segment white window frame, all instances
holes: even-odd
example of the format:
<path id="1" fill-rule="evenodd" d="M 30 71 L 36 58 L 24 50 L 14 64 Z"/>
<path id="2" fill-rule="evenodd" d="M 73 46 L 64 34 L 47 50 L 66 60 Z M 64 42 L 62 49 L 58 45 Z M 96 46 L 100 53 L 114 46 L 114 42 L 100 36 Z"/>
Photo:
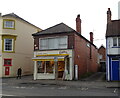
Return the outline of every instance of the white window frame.
<path id="1" fill-rule="evenodd" d="M 118 38 L 119 40 L 120 38 L 120 37 L 114 37 L 113 38 L 113 44 L 112 42 L 114 48 L 115 47 L 120 47 L 119 42 Z M 114 46 L 114 39 L 116 38 L 117 44 L 118 45 Z"/>
<path id="2" fill-rule="evenodd" d="M 120 47 L 120 37 L 118 37 L 118 47 Z"/>
<path id="3" fill-rule="evenodd" d="M 13 49 L 9 50 L 6 50 L 6 39 L 10 39 L 11 38 L 5 38 L 4 41 L 4 51 L 12 52 L 13 50 L 14 43 L 14 39 L 11 39 L 12 41 L 12 47 L 11 48 Z"/>
<path id="4" fill-rule="evenodd" d="M 4 28 L 13 29 L 15 28 L 15 21 L 13 20 L 8 20 L 6 19 L 2 22 L 4 22 Z"/>
<path id="5" fill-rule="evenodd" d="M 66 44 L 67 47 L 63 48 L 59 47 L 62 45 L 65 45 L 63 44 L 59 44 L 58 42 L 58 47 L 56 48 L 50 48 L 53 49 L 67 49 L 68 48 L 68 36 L 57 36 L 55 37 L 51 37 L 39 38 L 39 49 L 42 50 L 50 50 L 49 47 L 48 43 L 50 42 L 47 40 L 51 39 L 58 39 L 59 41 L 59 38 L 64 38 L 65 37 L 67 39 L 66 42 L 67 40 Z M 47 44 L 46 49 L 41 49 L 41 42 L 40 44 L 41 39 L 46 39 L 47 41 Z"/>

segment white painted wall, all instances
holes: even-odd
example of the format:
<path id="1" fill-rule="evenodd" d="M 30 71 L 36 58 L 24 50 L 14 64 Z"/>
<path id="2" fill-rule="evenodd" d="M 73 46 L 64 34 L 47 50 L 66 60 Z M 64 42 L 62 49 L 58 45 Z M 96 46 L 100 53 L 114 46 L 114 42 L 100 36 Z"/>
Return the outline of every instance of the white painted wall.
<path id="1" fill-rule="evenodd" d="M 107 41 L 107 47 L 106 45 L 107 49 L 107 54 L 120 54 L 120 48 L 113 48 L 113 39 L 114 38 L 110 37 L 106 39 Z"/>

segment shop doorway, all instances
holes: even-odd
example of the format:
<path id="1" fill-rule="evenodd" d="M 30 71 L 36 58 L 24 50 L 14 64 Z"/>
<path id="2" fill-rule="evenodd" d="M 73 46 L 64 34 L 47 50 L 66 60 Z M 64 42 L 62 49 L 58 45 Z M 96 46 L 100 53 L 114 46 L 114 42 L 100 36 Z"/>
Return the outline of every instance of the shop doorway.
<path id="1" fill-rule="evenodd" d="M 58 61 L 58 77 L 59 79 L 63 78 L 63 76 L 65 68 L 65 62 L 63 61 Z"/>

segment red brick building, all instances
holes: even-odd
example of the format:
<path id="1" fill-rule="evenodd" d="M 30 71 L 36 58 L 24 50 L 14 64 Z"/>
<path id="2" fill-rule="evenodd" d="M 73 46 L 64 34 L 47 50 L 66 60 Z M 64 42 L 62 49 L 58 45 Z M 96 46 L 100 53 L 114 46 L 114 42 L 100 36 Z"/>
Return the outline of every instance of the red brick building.
<path id="1" fill-rule="evenodd" d="M 81 33 L 81 22 L 80 15 L 78 15 L 76 19 L 76 30 L 73 29 L 63 23 L 58 24 L 54 26 L 39 32 L 33 34 L 34 40 L 34 59 L 33 57 L 34 65 L 34 79 L 55 79 L 55 61 L 57 57 L 58 71 L 58 78 L 63 78 L 68 80 L 72 80 L 76 78 L 74 77 L 78 77 L 78 80 L 84 74 L 88 72 L 97 72 L 98 66 L 97 60 L 98 52 L 97 48 L 96 47 L 93 43 L 93 34 L 94 33 L 90 32 L 90 41 L 83 37 Z M 75 66 L 76 64 L 78 69 L 76 72 L 75 70 Z M 41 69 L 38 72 L 38 69 L 39 65 Z M 48 70 L 51 69 L 51 71 Z M 77 72 L 78 71 L 78 74 Z"/>
<path id="2" fill-rule="evenodd" d="M 98 50 L 99 60 L 99 71 L 106 71 L 106 49 L 102 44 L 101 46 Z"/>

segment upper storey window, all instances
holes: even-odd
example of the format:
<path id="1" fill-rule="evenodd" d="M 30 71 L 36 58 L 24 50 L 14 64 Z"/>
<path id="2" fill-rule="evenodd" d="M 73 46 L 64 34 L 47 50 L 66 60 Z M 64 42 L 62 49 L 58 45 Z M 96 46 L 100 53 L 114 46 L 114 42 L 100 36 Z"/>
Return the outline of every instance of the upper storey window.
<path id="1" fill-rule="evenodd" d="M 39 44 L 40 42 L 40 50 L 51 49 L 67 49 L 68 42 L 67 38 L 68 40 L 67 36 L 63 36 L 65 37 L 59 37 L 45 38 L 41 38 Z"/>
<path id="2" fill-rule="evenodd" d="M 118 37 L 114 38 L 113 39 L 113 47 L 120 47 L 120 38 L 116 38 Z"/>
<path id="3" fill-rule="evenodd" d="M 13 51 L 13 45 L 14 39 L 4 39 L 4 51 Z"/>
<path id="4" fill-rule="evenodd" d="M 120 48 L 120 38 L 118 38 L 118 45 Z"/>
<path id="5" fill-rule="evenodd" d="M 9 35 L 3 35 L 2 38 L 2 44 L 3 48 L 2 46 L 2 52 L 7 53 L 14 53 L 15 51 L 15 41 L 17 36 Z"/>
<path id="6" fill-rule="evenodd" d="M 15 21 L 14 20 L 4 19 L 3 22 L 3 28 L 6 29 L 15 29 Z"/>
<path id="7" fill-rule="evenodd" d="M 117 46 L 117 38 L 113 38 L 113 46 Z"/>

